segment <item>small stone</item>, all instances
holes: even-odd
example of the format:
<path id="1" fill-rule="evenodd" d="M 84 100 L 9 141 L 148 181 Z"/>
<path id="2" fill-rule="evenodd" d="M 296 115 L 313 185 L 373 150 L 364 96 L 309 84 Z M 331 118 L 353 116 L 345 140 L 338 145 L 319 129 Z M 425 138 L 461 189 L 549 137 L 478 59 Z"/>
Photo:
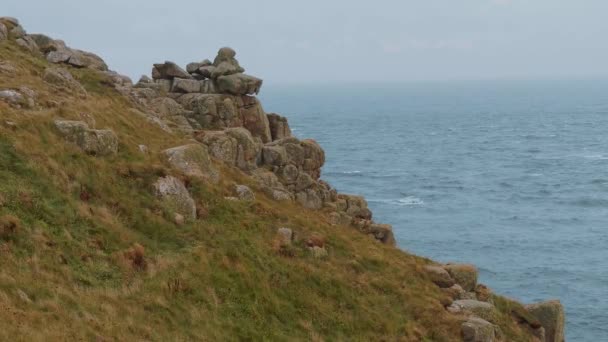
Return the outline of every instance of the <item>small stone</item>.
<path id="1" fill-rule="evenodd" d="M 235 185 L 235 191 L 239 199 L 245 201 L 255 201 L 255 195 L 253 192 L 248 186 L 244 185 Z"/>
<path id="2" fill-rule="evenodd" d="M 1 90 L 0 93 L 0 100 L 2 100 L 13 106 L 19 106 L 22 102 L 24 100 L 24 96 L 20 93 L 14 90 Z"/>
<path id="3" fill-rule="evenodd" d="M 282 246 L 286 246 L 291 245 L 291 244 L 294 239 L 294 235 L 292 230 L 288 228 L 280 228 L 277 230 L 277 234 L 280 240 L 280 242 Z"/>
<path id="4" fill-rule="evenodd" d="M 474 291 L 477 284 L 478 272 L 477 268 L 473 265 L 469 264 L 448 264 L 443 266 L 456 282 L 457 284 L 461 285 L 464 290 L 468 292 Z"/>
<path id="5" fill-rule="evenodd" d="M 17 294 L 22 301 L 26 303 L 31 303 L 32 301 L 29 297 L 23 290 L 19 289 L 17 289 Z"/>
<path id="6" fill-rule="evenodd" d="M 442 288 L 448 288 L 454 285 L 455 283 L 454 279 L 450 276 L 448 272 L 440 266 L 427 265 L 423 267 L 433 283 Z"/>
<path id="7" fill-rule="evenodd" d="M 16 122 L 6 120 L 5 122 L 4 120 L 4 126 L 14 131 L 15 130 L 19 127 L 18 126 Z"/>
<path id="8" fill-rule="evenodd" d="M 175 213 L 174 216 L 174 221 L 176 225 L 181 226 L 185 224 L 185 217 L 182 215 L 178 213 Z"/>

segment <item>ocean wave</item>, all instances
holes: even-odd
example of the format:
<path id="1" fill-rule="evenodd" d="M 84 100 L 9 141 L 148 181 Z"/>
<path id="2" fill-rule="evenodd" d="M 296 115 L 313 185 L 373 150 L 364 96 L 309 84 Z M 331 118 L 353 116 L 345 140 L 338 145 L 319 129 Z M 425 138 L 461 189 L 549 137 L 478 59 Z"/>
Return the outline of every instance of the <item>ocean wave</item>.
<path id="1" fill-rule="evenodd" d="M 588 155 L 583 155 L 582 157 L 586 159 L 597 160 L 608 160 L 608 155 L 604 154 L 592 154 Z"/>
<path id="2" fill-rule="evenodd" d="M 334 176 L 358 176 L 362 174 L 362 171 L 356 170 L 351 170 L 349 171 L 333 171 L 325 172 L 325 175 Z"/>
<path id="3" fill-rule="evenodd" d="M 368 202 L 375 203 L 379 203 L 395 205 L 400 206 L 420 206 L 426 204 L 423 200 L 413 196 L 407 196 L 402 198 L 396 199 L 369 199 Z"/>
<path id="4" fill-rule="evenodd" d="M 413 196 L 408 196 L 403 198 L 402 198 L 397 201 L 400 205 L 409 206 L 411 206 L 424 205 L 424 201 L 421 199 L 417 198 Z"/>

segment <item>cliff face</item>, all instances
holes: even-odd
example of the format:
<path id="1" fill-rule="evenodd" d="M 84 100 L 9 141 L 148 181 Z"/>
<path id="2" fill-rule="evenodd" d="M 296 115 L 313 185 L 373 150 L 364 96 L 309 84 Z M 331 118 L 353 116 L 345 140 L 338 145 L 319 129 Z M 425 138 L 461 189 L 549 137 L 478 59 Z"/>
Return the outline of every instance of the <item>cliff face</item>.
<path id="1" fill-rule="evenodd" d="M 133 338 L 151 340 L 183 339 L 202 340 L 265 339 L 455 341 L 563 341 L 563 309 L 557 301 L 525 306 L 495 294 L 477 281 L 477 269 L 471 265 L 441 265 L 396 249 L 391 225 L 376 223 L 363 197 L 339 193 L 320 178 L 325 152 L 314 140 L 293 137 L 286 117 L 265 111 L 255 95 L 262 89 L 262 79 L 245 74 L 232 48 L 221 48 L 214 59 L 190 63 L 183 69 L 171 61 L 153 65 L 151 77 L 144 76 L 135 84 L 128 78 L 110 70 L 100 56 L 68 47 L 64 42 L 39 34 L 27 34 L 15 18 L 0 18 L 0 183 L 0 306 L 0 339 L 21 338 L 28 340 L 69 339 L 125 340 Z"/>

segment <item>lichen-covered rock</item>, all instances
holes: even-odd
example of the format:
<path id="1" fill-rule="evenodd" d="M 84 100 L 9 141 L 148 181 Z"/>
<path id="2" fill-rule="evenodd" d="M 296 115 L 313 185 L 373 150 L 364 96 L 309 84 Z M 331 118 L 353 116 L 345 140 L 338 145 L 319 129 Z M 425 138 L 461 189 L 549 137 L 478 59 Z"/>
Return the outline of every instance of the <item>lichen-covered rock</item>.
<path id="1" fill-rule="evenodd" d="M 103 71 L 102 74 L 106 75 L 109 81 L 116 86 L 125 86 L 129 87 L 133 85 L 131 78 L 125 75 L 119 74 L 118 72 L 112 71 Z"/>
<path id="2" fill-rule="evenodd" d="M 240 100 L 238 108 L 243 122 L 243 127 L 244 127 L 251 132 L 252 136 L 261 138 L 262 142 L 267 143 L 272 141 L 268 119 L 258 99 L 251 96 L 242 96 L 237 98 Z"/>
<path id="3" fill-rule="evenodd" d="M 378 224 L 374 223 L 369 226 L 368 233 L 373 235 L 375 239 L 385 244 L 393 247 L 396 243 L 393 232 L 392 226 L 389 224 Z"/>
<path id="4" fill-rule="evenodd" d="M 251 189 L 247 186 L 245 185 L 235 185 L 235 192 L 239 200 L 248 201 L 255 201 L 255 195 Z"/>
<path id="5" fill-rule="evenodd" d="M 271 166 L 284 166 L 287 162 L 287 154 L 285 149 L 283 146 L 275 145 L 264 145 L 262 149 L 262 160 L 263 164 Z"/>
<path id="6" fill-rule="evenodd" d="M 178 169 L 188 176 L 204 178 L 212 182 L 216 182 L 219 181 L 219 171 L 213 166 L 206 146 L 199 144 L 189 144 L 168 149 L 163 151 L 166 156 L 169 163 L 174 167 Z"/>
<path id="7" fill-rule="evenodd" d="M 0 21 L 0 41 L 8 39 L 8 30 L 6 26 L 2 23 Z"/>
<path id="8" fill-rule="evenodd" d="M 248 130 L 241 127 L 237 127 L 233 128 L 225 129 L 225 133 L 237 141 L 237 151 L 235 165 L 242 170 L 249 171 L 256 169 L 260 161 L 261 151 L 261 144 L 255 142 Z"/>
<path id="9" fill-rule="evenodd" d="M 206 66 L 212 65 L 211 61 L 210 61 L 207 59 L 201 62 L 193 62 L 188 64 L 186 68 L 186 71 L 191 74 L 196 73 L 198 73 L 199 68 Z"/>
<path id="10" fill-rule="evenodd" d="M 52 51 L 47 54 L 46 59 L 51 63 L 63 63 L 68 61 L 71 57 L 71 55 L 68 50 L 59 50 L 55 51 Z"/>
<path id="11" fill-rule="evenodd" d="M 440 266 L 426 265 L 424 269 L 429 277 L 433 283 L 442 288 L 449 288 L 455 284 L 455 282 L 446 270 Z"/>
<path id="12" fill-rule="evenodd" d="M 227 164 L 234 166 L 236 162 L 237 152 L 237 147 L 238 143 L 235 138 L 228 136 L 224 131 L 209 131 L 211 132 L 206 132 L 202 135 L 197 137 L 201 142 L 208 146 L 208 149 L 211 156 L 222 161 Z"/>
<path id="13" fill-rule="evenodd" d="M 455 284 L 450 287 L 446 288 L 441 288 L 442 292 L 449 296 L 452 300 L 463 299 L 462 296 L 465 292 L 460 285 L 456 284 Z"/>
<path id="14" fill-rule="evenodd" d="M 18 45 L 32 53 L 39 51 L 39 49 L 36 43 L 30 36 L 26 35 L 20 38 L 19 38 L 15 41 L 17 45 Z"/>
<path id="15" fill-rule="evenodd" d="M 44 81 L 59 87 L 67 91 L 73 92 L 77 94 L 82 97 L 86 97 L 87 93 L 83 86 L 79 82 L 73 78 L 72 74 L 68 70 L 61 68 L 53 67 L 49 67 L 44 70 L 43 77 Z"/>
<path id="16" fill-rule="evenodd" d="M 0 93 L 0 100 L 1 100 L 5 102 L 14 107 L 20 107 L 21 105 L 24 101 L 24 96 L 19 92 L 15 90 L 8 89 L 6 90 L 1 90 Z"/>
<path id="17" fill-rule="evenodd" d="M 289 192 L 279 180 L 277 176 L 273 173 L 262 169 L 259 169 L 253 172 L 253 176 L 266 194 L 275 200 L 280 201 L 288 201 L 293 200 L 294 196 Z"/>
<path id="18" fill-rule="evenodd" d="M 228 93 L 234 95 L 249 95 L 258 94 L 261 88 L 263 81 L 260 79 L 249 75 L 238 73 L 240 74 L 234 74 L 223 76 L 217 77 L 217 85 L 219 92 L 224 93 Z"/>
<path id="19" fill-rule="evenodd" d="M 492 342 L 496 341 L 495 326 L 491 323 L 487 321 L 477 317 L 470 317 L 467 321 L 463 322 L 461 326 L 463 338 L 464 342 Z"/>
<path id="20" fill-rule="evenodd" d="M 485 302 L 469 299 L 462 300 L 456 300 L 448 307 L 448 311 L 455 313 L 462 313 L 471 314 L 479 317 L 489 322 L 496 323 L 498 318 L 498 313 L 496 309 L 492 304 Z"/>
<path id="21" fill-rule="evenodd" d="M 304 170 L 309 172 L 317 180 L 320 176 L 320 168 L 324 165 L 325 161 L 325 155 L 324 151 L 316 141 L 311 139 L 302 140 L 301 144 L 304 149 L 305 153 L 305 158 L 303 166 Z"/>
<path id="22" fill-rule="evenodd" d="M 46 59 L 52 63 L 63 63 L 82 68 L 86 67 L 92 69 L 102 71 L 108 71 L 108 66 L 102 58 L 93 53 L 67 47 L 63 41 L 58 40 L 54 40 L 47 36 L 43 35 L 32 35 L 32 38 L 36 43 L 41 51 L 46 54 Z"/>
<path id="23" fill-rule="evenodd" d="M 158 97 L 153 99 L 150 103 L 150 107 L 157 113 L 162 117 L 171 117 L 176 115 L 180 115 L 184 110 L 182 106 L 174 100 L 170 98 L 166 97 Z"/>
<path id="24" fill-rule="evenodd" d="M 85 152 L 89 154 L 102 156 L 114 154 L 118 153 L 118 139 L 116 135 L 112 130 L 106 129 L 90 129 L 85 131 L 83 144 L 79 144 Z"/>
<path id="25" fill-rule="evenodd" d="M 244 171 L 251 171 L 257 168 L 261 160 L 261 143 L 257 142 L 245 128 L 237 127 L 218 131 L 204 132 L 196 138 L 209 147 L 209 151 L 212 156 L 221 160 L 229 165 L 233 165 Z"/>
<path id="26" fill-rule="evenodd" d="M 52 51 L 62 50 L 67 48 L 64 42 L 59 40 L 55 40 L 45 35 L 41 34 L 32 34 L 28 36 L 30 36 L 36 43 L 39 49 L 42 53 L 46 54 Z"/>
<path id="27" fill-rule="evenodd" d="M 314 189 L 306 189 L 296 193 L 296 201 L 305 207 L 310 209 L 317 210 L 321 209 L 323 206 L 323 199 L 319 195 Z"/>
<path id="28" fill-rule="evenodd" d="M 0 17 L 0 23 L 1 23 L 7 27 L 9 29 L 11 29 L 20 25 L 18 19 L 13 17 L 3 16 L 5 17 Z"/>
<path id="29" fill-rule="evenodd" d="M 201 89 L 201 84 L 198 80 L 190 79 L 174 78 L 172 85 L 171 92 L 180 93 L 199 93 Z"/>
<path id="30" fill-rule="evenodd" d="M 0 61 L 0 74 L 2 74 L 10 76 L 15 76 L 18 70 L 17 69 L 13 64 L 7 61 Z"/>
<path id="31" fill-rule="evenodd" d="M 292 135 L 291 130 L 289 126 L 287 118 L 270 112 L 267 116 L 269 123 L 271 135 L 271 140 L 274 141 L 289 137 Z"/>
<path id="32" fill-rule="evenodd" d="M 19 25 L 16 26 L 9 30 L 9 37 L 15 39 L 23 38 L 27 34 L 25 30 Z"/>
<path id="33" fill-rule="evenodd" d="M 565 333 L 564 329 L 565 325 L 565 315 L 563 306 L 559 300 L 551 300 L 543 302 L 527 305 L 525 307 L 534 317 L 540 321 L 540 323 L 544 329 L 546 342 L 565 342 Z"/>
<path id="34" fill-rule="evenodd" d="M 104 156 L 118 153 L 118 139 L 116 135 L 112 130 L 106 129 L 100 130 L 90 129 L 86 123 L 81 121 L 61 120 L 55 120 L 55 126 L 63 137 L 68 141 L 77 145 L 85 152 L 92 155 Z"/>
<path id="35" fill-rule="evenodd" d="M 166 208 L 167 209 L 183 216 L 187 219 L 196 219 L 196 207 L 195 203 L 184 184 L 178 179 L 172 176 L 167 176 L 158 179 L 154 186 L 155 194 L 162 199 Z"/>
<path id="36" fill-rule="evenodd" d="M 213 65 L 215 68 L 210 76 L 215 79 L 220 76 L 241 73 L 245 71 L 239 64 L 235 57 L 236 53 L 232 48 L 224 47 L 220 48 L 214 60 Z"/>
<path id="37" fill-rule="evenodd" d="M 279 242 L 281 246 L 287 246 L 291 245 L 294 239 L 294 235 L 292 229 L 288 228 L 279 228 L 277 231 L 277 235 L 279 239 Z"/>
<path id="38" fill-rule="evenodd" d="M 469 292 L 474 291 L 477 284 L 478 272 L 477 268 L 473 265 L 469 264 L 448 264 L 443 266 L 456 282 L 458 284 L 466 291 Z"/>
<path id="39" fill-rule="evenodd" d="M 175 78 L 188 79 L 192 79 L 191 75 L 184 70 L 175 63 L 170 61 L 166 61 L 165 63 L 159 64 L 154 64 L 152 75 L 152 79 L 167 79 L 171 80 Z"/>

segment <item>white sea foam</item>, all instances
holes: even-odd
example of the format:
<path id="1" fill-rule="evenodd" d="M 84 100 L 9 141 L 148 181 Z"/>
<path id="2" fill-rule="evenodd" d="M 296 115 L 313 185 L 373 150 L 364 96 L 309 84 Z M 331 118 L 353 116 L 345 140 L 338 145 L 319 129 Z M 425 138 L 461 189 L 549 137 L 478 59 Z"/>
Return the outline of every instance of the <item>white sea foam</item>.
<path id="1" fill-rule="evenodd" d="M 417 198 L 413 196 L 408 196 L 398 200 L 399 205 L 408 206 L 415 206 L 424 205 L 424 201 L 421 199 Z"/>
<path id="2" fill-rule="evenodd" d="M 598 160 L 608 160 L 608 155 L 604 154 L 593 154 L 589 155 L 584 155 L 583 157 L 587 159 Z"/>

